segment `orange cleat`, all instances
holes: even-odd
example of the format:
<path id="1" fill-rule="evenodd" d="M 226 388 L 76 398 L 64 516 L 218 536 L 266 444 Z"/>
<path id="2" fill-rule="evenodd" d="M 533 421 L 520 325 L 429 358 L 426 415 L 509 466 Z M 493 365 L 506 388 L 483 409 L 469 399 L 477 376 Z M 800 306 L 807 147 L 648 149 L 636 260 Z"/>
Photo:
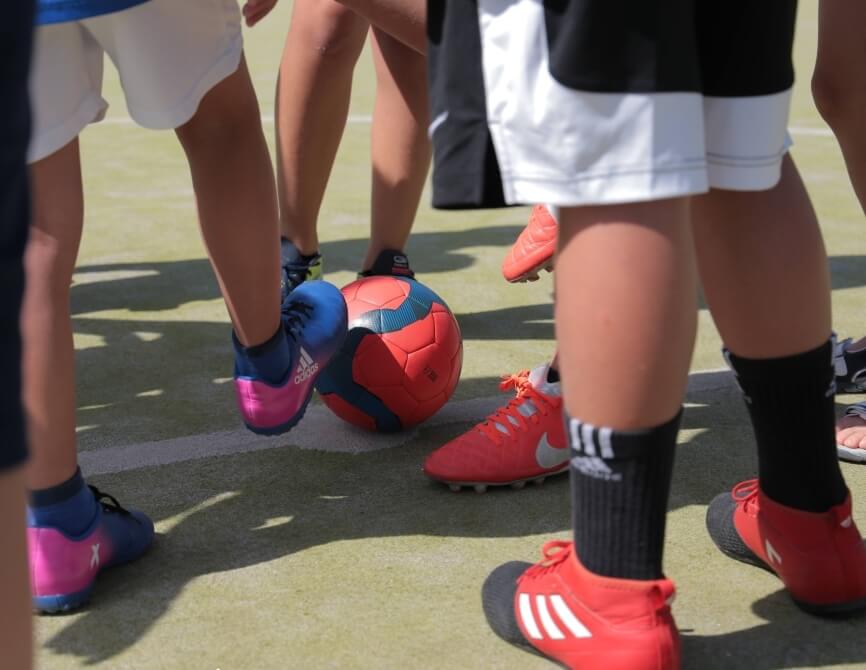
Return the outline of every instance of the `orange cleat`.
<path id="1" fill-rule="evenodd" d="M 553 258 L 556 247 L 558 224 L 546 205 L 536 205 L 532 210 L 527 226 L 520 234 L 502 263 L 502 273 L 507 282 L 516 283 L 538 280 L 539 272 L 543 269 L 549 272 L 553 270 Z"/>
<path id="2" fill-rule="evenodd" d="M 570 542 L 552 541 L 543 546 L 544 560 L 533 566 L 523 562 L 509 562 L 495 569 L 488 577 L 482 589 L 482 605 L 489 625 L 500 638 L 523 649 L 543 655 L 572 670 L 677 670 L 680 666 L 680 644 L 678 632 L 669 608 L 675 593 L 674 583 L 665 578 L 645 581 L 604 577 L 590 572 L 581 565 Z"/>
<path id="3" fill-rule="evenodd" d="M 500 388 L 505 391 L 512 389 L 516 391 L 515 397 L 476 426 L 430 454 L 424 464 L 424 474 L 458 492 L 462 486 L 474 487 L 477 492 L 484 492 L 488 486 L 510 485 L 514 488 L 522 488 L 529 479 L 539 483 L 547 476 L 567 471 L 570 457 L 561 411 L 562 405 L 559 382 L 547 382 L 549 365 L 542 365 L 530 372 L 524 371 L 503 378 Z"/>

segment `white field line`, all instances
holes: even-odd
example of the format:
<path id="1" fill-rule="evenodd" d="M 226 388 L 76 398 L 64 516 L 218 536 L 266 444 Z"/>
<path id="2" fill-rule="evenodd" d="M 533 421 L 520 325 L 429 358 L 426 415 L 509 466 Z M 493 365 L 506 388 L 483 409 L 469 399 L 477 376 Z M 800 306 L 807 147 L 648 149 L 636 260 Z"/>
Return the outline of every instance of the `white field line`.
<path id="1" fill-rule="evenodd" d="M 828 127 L 792 126 L 787 128 L 792 136 L 833 138 L 833 133 Z M 129 117 L 119 116 L 106 118 L 93 125 L 124 126 L 134 126 L 138 125 L 134 120 Z M 350 124 L 368 124 L 372 122 L 372 115 L 349 115 L 347 122 Z M 263 124 L 268 125 L 273 124 L 275 120 L 273 115 L 267 114 L 260 116 Z"/>
<path id="2" fill-rule="evenodd" d="M 324 406 L 318 405 L 310 408 L 301 423 L 287 435 L 273 438 L 257 436 L 245 430 L 236 430 L 190 436 L 173 439 L 93 450 L 81 453 L 78 459 L 85 475 L 108 474 L 187 461 L 252 452 L 286 446 L 294 446 L 299 448 L 356 454 L 397 447 L 411 441 L 419 434 L 420 428 L 397 434 L 376 434 L 354 428 L 338 419 Z M 479 421 L 505 402 L 505 394 L 450 403 L 423 425 L 428 427 L 458 423 L 467 423 Z M 733 384 L 733 375 L 726 369 L 697 372 L 690 375 L 688 393 L 693 394 L 727 387 Z"/>

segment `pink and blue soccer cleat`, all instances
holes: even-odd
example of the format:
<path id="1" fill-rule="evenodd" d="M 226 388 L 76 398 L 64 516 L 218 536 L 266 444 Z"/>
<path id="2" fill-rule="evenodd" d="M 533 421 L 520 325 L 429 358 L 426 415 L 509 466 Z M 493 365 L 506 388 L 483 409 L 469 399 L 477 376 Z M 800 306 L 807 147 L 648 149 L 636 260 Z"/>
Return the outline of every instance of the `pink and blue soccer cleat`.
<path id="1" fill-rule="evenodd" d="M 326 281 L 305 281 L 299 285 L 284 299 L 282 307 L 282 321 L 285 338 L 280 334 L 264 346 L 270 350 L 254 357 L 236 343 L 235 387 L 239 409 L 245 425 L 256 434 L 273 435 L 287 432 L 300 421 L 311 398 L 317 377 L 341 347 L 347 333 L 347 308 L 341 291 Z M 261 361 L 266 357 L 270 359 L 269 367 L 272 371 L 276 360 L 283 361 L 285 371 L 276 382 L 263 377 Z"/>
<path id="2" fill-rule="evenodd" d="M 32 603 L 35 610 L 42 613 L 55 613 L 73 610 L 88 602 L 97 576 L 102 570 L 133 561 L 141 556 L 153 543 L 154 529 L 152 521 L 143 513 L 122 507 L 115 498 L 89 486 L 96 501 L 94 517 L 85 530 L 76 536 L 70 536 L 55 526 L 39 525 L 29 514 L 27 533 L 29 549 Z"/>

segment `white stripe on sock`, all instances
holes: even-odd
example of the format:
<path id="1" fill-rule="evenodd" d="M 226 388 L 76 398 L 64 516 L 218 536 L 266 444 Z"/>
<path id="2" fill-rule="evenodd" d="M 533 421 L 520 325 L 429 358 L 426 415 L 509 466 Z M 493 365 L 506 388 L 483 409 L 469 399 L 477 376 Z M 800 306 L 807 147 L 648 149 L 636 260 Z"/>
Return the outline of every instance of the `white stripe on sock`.
<path id="1" fill-rule="evenodd" d="M 612 429 L 608 427 L 603 427 L 599 429 L 599 440 L 602 458 L 609 459 L 614 458 L 614 452 L 612 446 Z"/>
<path id="2" fill-rule="evenodd" d="M 584 452 L 589 456 L 596 456 L 596 451 L 595 444 L 593 440 L 593 425 L 584 422 L 581 429 L 582 431 L 582 439 Z"/>

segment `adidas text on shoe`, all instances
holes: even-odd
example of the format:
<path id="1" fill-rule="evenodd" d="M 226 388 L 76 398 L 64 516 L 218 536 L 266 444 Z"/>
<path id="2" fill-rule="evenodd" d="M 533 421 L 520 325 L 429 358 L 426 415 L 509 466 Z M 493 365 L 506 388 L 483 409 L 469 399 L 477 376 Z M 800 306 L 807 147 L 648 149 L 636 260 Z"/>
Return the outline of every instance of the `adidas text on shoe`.
<path id="1" fill-rule="evenodd" d="M 285 377 L 280 383 L 271 384 L 248 373 L 239 359 L 236 364 L 235 387 L 239 410 L 246 426 L 253 432 L 266 435 L 274 435 L 286 432 L 295 426 L 303 416 L 312 396 L 315 380 L 342 345 L 347 333 L 347 310 L 345 301 L 339 289 L 325 281 L 302 282 L 287 296 L 282 305 L 282 321 L 292 362 Z"/>

